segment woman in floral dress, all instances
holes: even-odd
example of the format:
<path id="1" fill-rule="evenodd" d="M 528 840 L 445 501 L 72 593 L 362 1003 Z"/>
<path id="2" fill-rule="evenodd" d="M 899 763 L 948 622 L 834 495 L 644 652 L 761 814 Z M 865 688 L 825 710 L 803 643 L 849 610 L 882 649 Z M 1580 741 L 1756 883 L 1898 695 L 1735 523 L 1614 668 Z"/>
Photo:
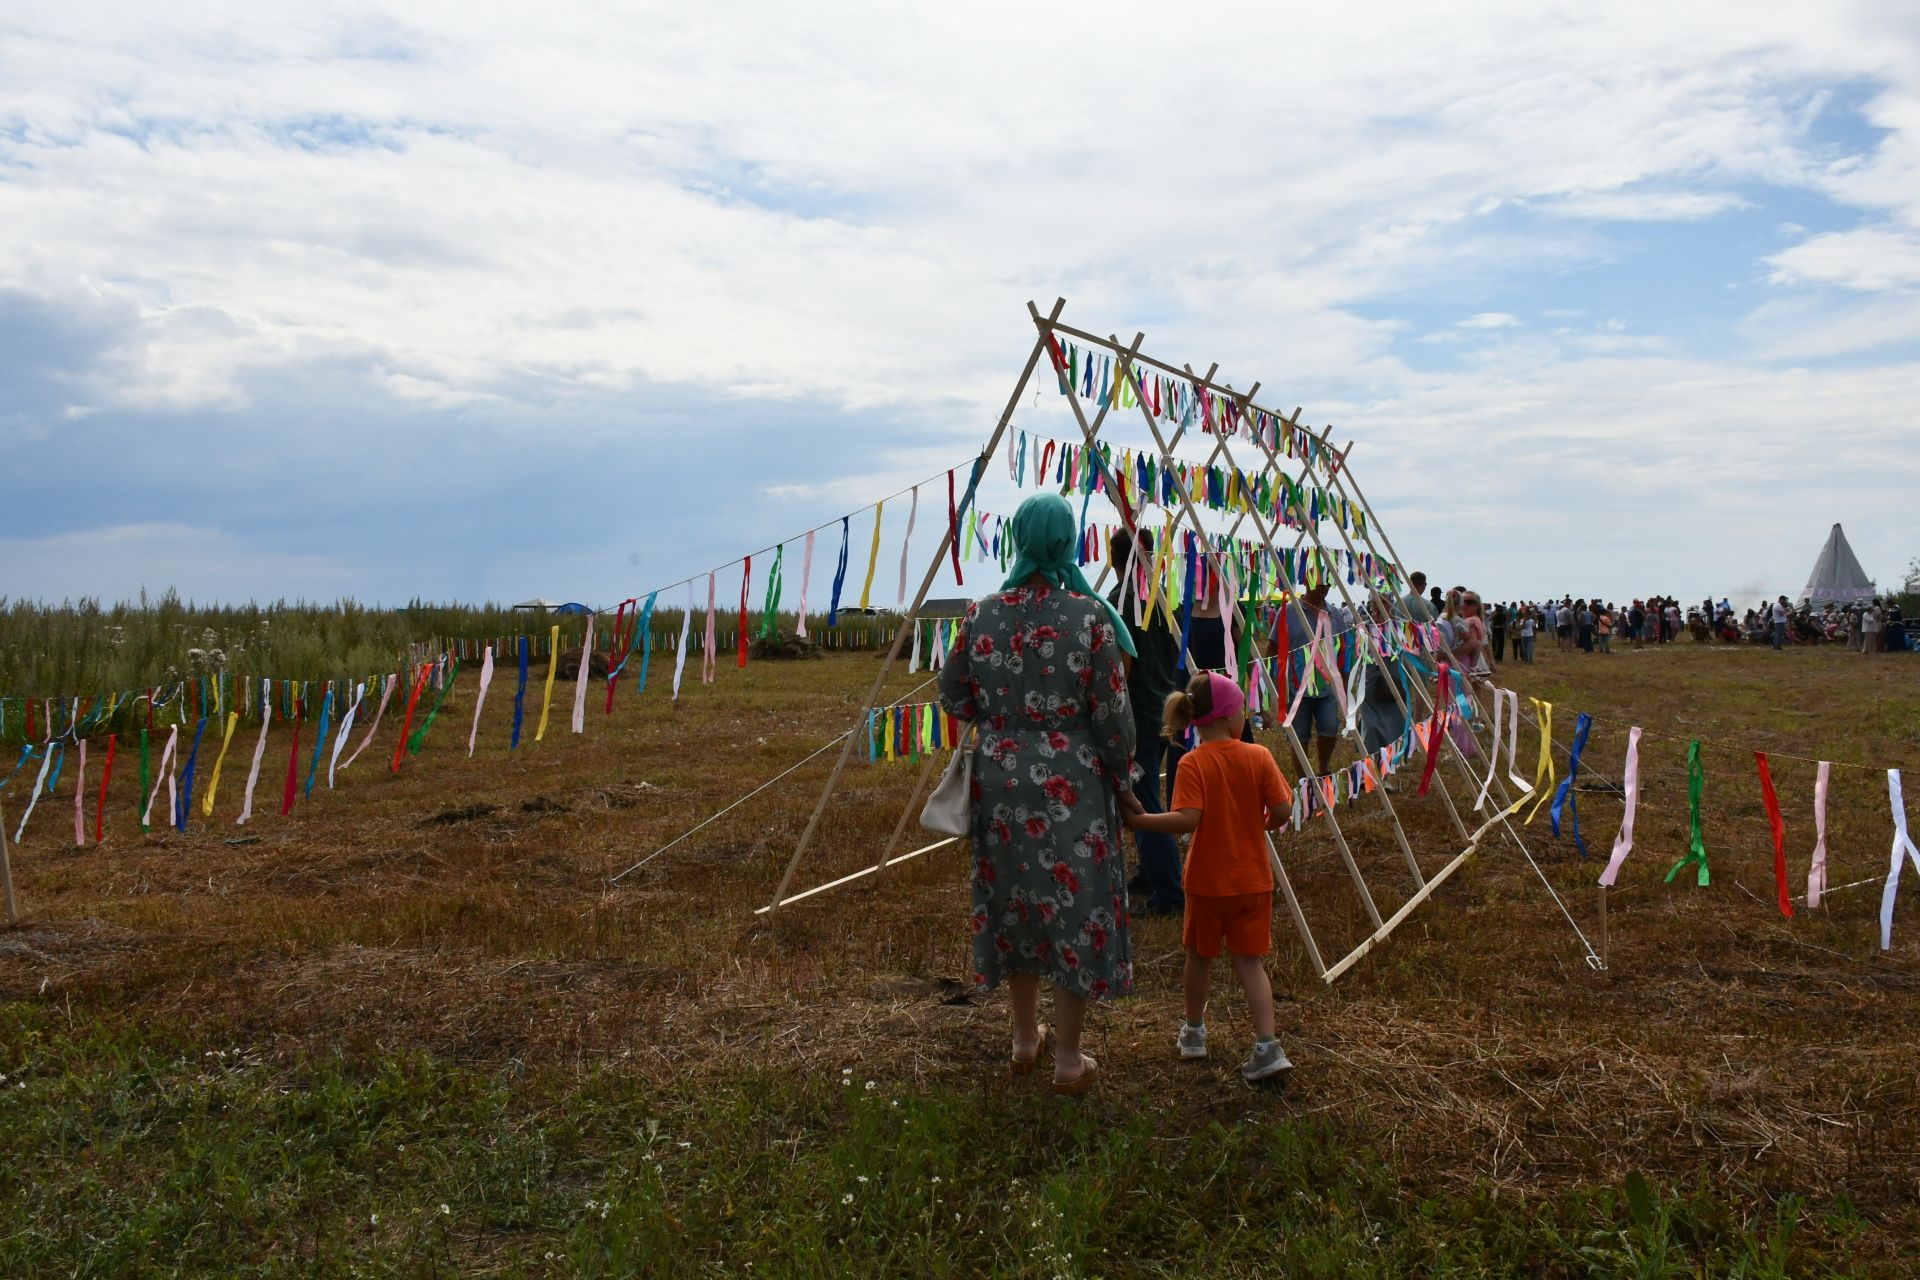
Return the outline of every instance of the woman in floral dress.
<path id="1" fill-rule="evenodd" d="M 940 678 L 941 701 L 952 714 L 980 726 L 972 763 L 974 983 L 982 991 L 1008 981 L 1013 1022 L 1013 1068 L 1032 1071 L 1045 1039 L 1037 1019 L 1040 979 L 1051 982 L 1055 997 L 1055 1091 L 1079 1094 L 1094 1080 L 1098 1066 L 1079 1047 L 1087 1000 L 1128 994 L 1132 981 L 1118 795 L 1129 788 L 1135 737 L 1126 679 L 1130 636 L 1110 606 L 1095 594 L 1073 561 L 1078 532 L 1071 506 L 1056 494 L 1040 494 L 1023 503 L 1010 525 L 1018 560 L 1003 589 L 970 607 Z"/>

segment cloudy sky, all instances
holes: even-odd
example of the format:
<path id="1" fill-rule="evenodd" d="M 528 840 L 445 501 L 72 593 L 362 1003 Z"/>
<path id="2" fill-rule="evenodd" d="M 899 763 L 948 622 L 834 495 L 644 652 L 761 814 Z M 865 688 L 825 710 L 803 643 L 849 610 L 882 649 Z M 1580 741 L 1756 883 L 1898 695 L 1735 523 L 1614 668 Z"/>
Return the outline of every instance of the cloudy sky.
<path id="1" fill-rule="evenodd" d="M 732 559 L 962 461 L 982 443 L 1033 341 L 1024 303 L 1067 297 L 1066 320 L 1204 366 L 1356 444 L 1352 462 L 1402 551 L 1431 572 L 1496 594 L 1797 591 L 1834 520 L 1883 583 L 1920 553 L 1920 7 L 1891 4 L 1152 6 L 687 5 L 256 3 L 13 5 L 0 25 L 0 594 L 116 597 L 173 586 L 194 598 L 619 599 Z M 1061 435 L 1071 426 L 1052 390 L 1023 397 L 1016 425 Z"/>

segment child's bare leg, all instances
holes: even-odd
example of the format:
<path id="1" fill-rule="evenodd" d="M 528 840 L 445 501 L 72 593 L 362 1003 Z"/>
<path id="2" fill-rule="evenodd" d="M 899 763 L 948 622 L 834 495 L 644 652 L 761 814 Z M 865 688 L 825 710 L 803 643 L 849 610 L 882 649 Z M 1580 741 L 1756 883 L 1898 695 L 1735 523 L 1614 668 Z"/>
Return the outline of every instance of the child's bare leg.
<path id="1" fill-rule="evenodd" d="M 1013 1026 L 1013 1049 L 1015 1054 L 1024 1060 L 1037 1051 L 1040 1041 L 1038 1022 L 1038 997 L 1041 978 L 1038 974 L 1027 972 L 1015 972 L 1008 975 L 1007 981 Z"/>
<path id="2" fill-rule="evenodd" d="M 1231 960 L 1233 970 L 1246 995 L 1257 1038 L 1266 1039 L 1274 1036 L 1275 1020 L 1271 987 L 1262 957 L 1233 954 Z"/>
<path id="3" fill-rule="evenodd" d="M 1189 949 L 1186 954 L 1183 976 L 1186 1022 L 1191 1025 L 1198 1026 L 1203 1025 L 1210 984 L 1210 960 Z"/>
<path id="4" fill-rule="evenodd" d="M 1078 1079 L 1085 1068 L 1080 1042 L 1087 1002 L 1084 997 L 1056 985 L 1053 989 L 1053 1002 L 1055 1025 L 1054 1080 L 1062 1082 Z"/>

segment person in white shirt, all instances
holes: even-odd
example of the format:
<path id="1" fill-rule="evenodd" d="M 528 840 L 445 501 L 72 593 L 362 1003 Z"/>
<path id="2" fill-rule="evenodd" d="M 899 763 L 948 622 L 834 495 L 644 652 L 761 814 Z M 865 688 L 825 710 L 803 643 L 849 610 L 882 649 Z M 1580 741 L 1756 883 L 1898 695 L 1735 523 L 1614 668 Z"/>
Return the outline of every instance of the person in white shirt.
<path id="1" fill-rule="evenodd" d="M 1869 654 L 1877 652 L 1880 644 L 1882 627 L 1882 615 L 1876 602 L 1869 602 L 1863 612 L 1862 619 L 1862 651 Z"/>
<path id="2" fill-rule="evenodd" d="M 1783 650 L 1785 645 L 1789 612 L 1787 597 L 1781 594 L 1770 608 L 1772 636 L 1772 648 L 1777 651 Z"/>

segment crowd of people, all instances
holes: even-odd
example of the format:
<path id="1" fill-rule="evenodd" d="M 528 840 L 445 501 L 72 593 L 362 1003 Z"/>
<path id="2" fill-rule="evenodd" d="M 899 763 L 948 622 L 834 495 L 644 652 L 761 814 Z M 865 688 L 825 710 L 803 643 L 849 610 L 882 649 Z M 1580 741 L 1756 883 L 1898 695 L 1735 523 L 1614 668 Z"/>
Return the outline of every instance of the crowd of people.
<path id="1" fill-rule="evenodd" d="M 1632 600 L 1624 609 L 1613 602 L 1563 596 L 1558 600 L 1501 602 L 1489 611 L 1488 626 L 1494 661 L 1504 661 L 1510 645 L 1516 662 L 1530 663 L 1545 636 L 1560 650 L 1609 653 L 1617 641 L 1632 648 L 1671 643 L 1685 636 L 1698 643 L 1753 644 L 1783 649 L 1790 644 L 1843 644 L 1855 651 L 1869 653 L 1907 650 L 1911 646 L 1900 607 L 1892 598 L 1870 600 L 1851 605 L 1792 603 L 1784 594 L 1737 615 L 1729 600 L 1708 600 L 1685 609 L 1671 595 Z M 1430 604 L 1437 618 L 1444 602 L 1436 587 Z"/>

